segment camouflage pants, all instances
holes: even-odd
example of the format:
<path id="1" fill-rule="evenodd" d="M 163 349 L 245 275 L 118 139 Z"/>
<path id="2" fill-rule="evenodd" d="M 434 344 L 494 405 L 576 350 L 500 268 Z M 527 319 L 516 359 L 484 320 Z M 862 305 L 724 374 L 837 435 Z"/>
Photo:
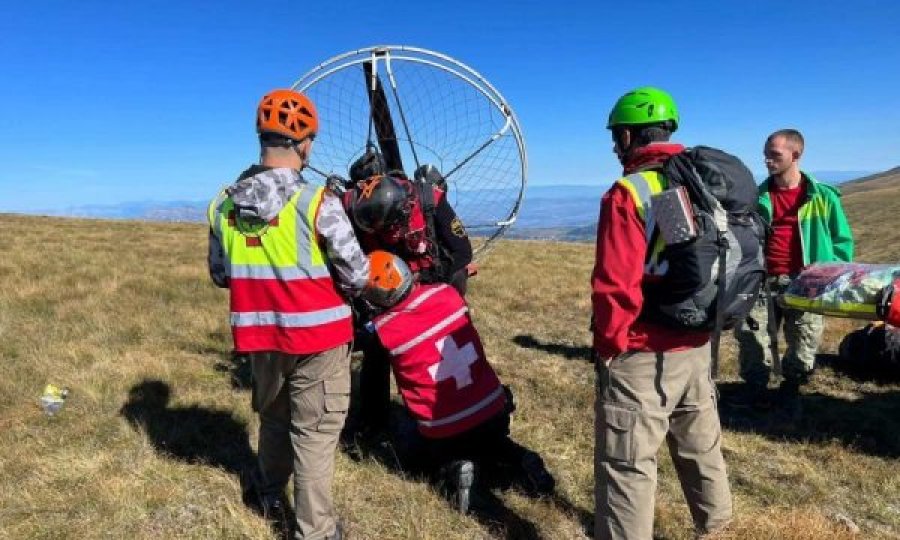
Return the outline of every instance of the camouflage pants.
<path id="1" fill-rule="evenodd" d="M 785 290 L 790 281 L 789 276 L 774 276 L 767 279 L 769 293 L 763 292 L 745 322 L 736 327 L 735 336 L 739 346 L 740 377 L 747 383 L 761 387 L 766 386 L 775 365 L 777 351 L 773 344 L 777 342 L 777 333 L 783 326 L 784 338 L 784 354 L 781 360 L 781 373 L 786 381 L 802 384 L 806 382 L 814 367 L 815 357 L 823 334 L 824 324 L 822 315 L 781 308 L 773 298 Z M 774 321 L 770 321 L 770 313 L 774 315 Z"/>

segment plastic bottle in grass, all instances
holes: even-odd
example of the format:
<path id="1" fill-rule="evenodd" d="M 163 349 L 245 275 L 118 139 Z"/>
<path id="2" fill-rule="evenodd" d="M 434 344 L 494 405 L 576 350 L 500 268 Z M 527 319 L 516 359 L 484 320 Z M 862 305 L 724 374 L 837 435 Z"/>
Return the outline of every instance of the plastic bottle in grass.
<path id="1" fill-rule="evenodd" d="M 52 384 L 46 384 L 43 394 L 40 399 L 42 408 L 47 415 L 52 417 L 61 410 L 69 393 L 68 388 L 60 388 Z"/>

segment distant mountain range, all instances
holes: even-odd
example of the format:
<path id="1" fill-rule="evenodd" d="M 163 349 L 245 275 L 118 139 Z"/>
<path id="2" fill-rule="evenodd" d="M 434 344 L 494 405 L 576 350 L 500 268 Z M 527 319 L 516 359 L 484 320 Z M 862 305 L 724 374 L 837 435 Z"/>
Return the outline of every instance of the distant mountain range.
<path id="1" fill-rule="evenodd" d="M 609 185 L 595 186 L 529 186 L 516 224 L 507 233 L 508 238 L 537 239 L 545 239 L 567 241 L 584 241 L 593 239 L 595 233 L 600 199 Z M 883 173 L 872 175 L 868 172 L 858 171 L 812 171 L 812 175 L 821 181 L 826 181 L 831 184 L 842 184 L 849 181 L 861 181 L 853 179 L 880 177 Z M 757 179 L 760 183 L 765 177 L 760 175 Z"/>
<path id="2" fill-rule="evenodd" d="M 528 186 L 517 221 L 507 232 L 509 238 L 548 239 L 568 241 L 584 241 L 594 237 L 600 198 L 609 184 L 596 185 L 532 185 Z M 95 205 L 75 206 L 64 209 L 39 212 L 46 215 L 111 219 L 126 219 L 156 221 L 201 222 L 205 220 L 207 201 L 138 201 L 111 205 Z M 867 171 L 815 171 L 811 173 L 819 179 L 834 184 L 845 184 L 850 190 L 858 190 L 860 183 L 872 182 L 898 171 L 899 167 L 888 171 L 874 174 Z M 477 192 L 458 194 L 459 198 L 477 196 Z"/>
<path id="3" fill-rule="evenodd" d="M 178 221 L 189 222 L 205 220 L 206 208 L 209 202 L 191 201 L 135 201 L 110 205 L 93 205 L 75 206 L 60 210 L 52 210 L 40 212 L 40 214 L 57 216 L 111 219 L 126 219 L 156 221 Z"/>

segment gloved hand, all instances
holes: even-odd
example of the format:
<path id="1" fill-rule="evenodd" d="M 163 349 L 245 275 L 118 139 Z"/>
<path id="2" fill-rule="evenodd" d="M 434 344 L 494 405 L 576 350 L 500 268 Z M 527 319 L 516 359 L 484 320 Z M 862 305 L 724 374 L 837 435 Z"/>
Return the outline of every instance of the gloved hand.
<path id="1" fill-rule="evenodd" d="M 336 174 L 331 174 L 326 177 L 325 185 L 327 189 L 336 195 L 341 196 L 351 187 L 351 182 Z"/>

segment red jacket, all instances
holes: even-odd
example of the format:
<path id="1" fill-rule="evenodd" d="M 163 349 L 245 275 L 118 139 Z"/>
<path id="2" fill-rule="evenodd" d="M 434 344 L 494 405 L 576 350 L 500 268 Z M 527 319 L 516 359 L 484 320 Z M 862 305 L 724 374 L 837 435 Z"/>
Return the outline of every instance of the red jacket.
<path id="1" fill-rule="evenodd" d="M 387 312 L 374 319 L 375 330 L 381 342 L 388 351 L 398 388 L 410 413 L 416 420 L 423 435 L 430 438 L 449 437 L 467 431 L 500 413 L 504 408 L 506 400 L 500 381 L 488 362 L 479 336 L 469 316 L 465 301 L 453 287 L 445 284 L 417 285 L 408 298 Z"/>
<path id="2" fill-rule="evenodd" d="M 594 349 L 601 358 L 611 358 L 627 351 L 661 352 L 683 350 L 704 345 L 709 339 L 709 333 L 678 330 L 639 320 L 643 304 L 642 284 L 647 247 L 644 224 L 627 189 L 617 183 L 602 198 L 597 234 L 595 266 L 592 275 L 592 299 L 594 319 Z M 683 146 L 675 144 L 655 143 L 635 151 L 625 167 L 624 175 L 661 164 L 668 157 L 684 150 Z"/>

